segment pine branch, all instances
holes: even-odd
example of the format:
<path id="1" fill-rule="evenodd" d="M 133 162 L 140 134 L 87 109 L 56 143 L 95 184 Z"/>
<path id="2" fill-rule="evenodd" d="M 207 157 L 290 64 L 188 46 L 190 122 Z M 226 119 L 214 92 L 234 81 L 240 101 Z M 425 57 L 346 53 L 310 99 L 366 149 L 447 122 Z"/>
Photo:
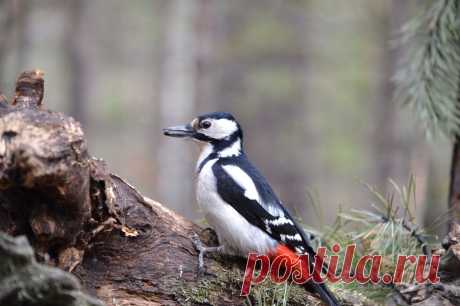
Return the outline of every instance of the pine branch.
<path id="1" fill-rule="evenodd" d="M 450 137 L 460 134 L 460 109 L 458 100 L 460 76 L 460 29 L 459 6 L 456 0 L 441 0 L 431 2 L 429 9 L 421 16 L 411 21 L 404 27 L 401 42 L 408 51 L 405 57 L 400 64 L 394 79 L 397 85 L 396 97 L 413 109 L 417 116 L 426 126 L 429 133 L 441 132 Z"/>

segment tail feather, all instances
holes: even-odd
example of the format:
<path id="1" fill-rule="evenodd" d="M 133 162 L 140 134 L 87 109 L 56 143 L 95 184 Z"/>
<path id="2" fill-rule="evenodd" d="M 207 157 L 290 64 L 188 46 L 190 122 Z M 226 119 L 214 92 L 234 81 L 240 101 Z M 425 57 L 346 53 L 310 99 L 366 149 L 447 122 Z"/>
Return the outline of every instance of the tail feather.
<path id="1" fill-rule="evenodd" d="M 329 306 L 340 306 L 340 303 L 334 295 L 324 283 L 317 283 L 313 281 L 310 281 L 302 285 L 306 290 L 316 295 Z M 280 244 L 272 255 L 272 256 L 276 257 L 281 255 L 290 257 L 291 262 L 296 262 L 299 257 L 295 252 L 285 245 Z M 310 261 L 310 266 L 312 263 Z M 297 268 L 298 266 L 293 267 Z"/>
<path id="2" fill-rule="evenodd" d="M 318 295 L 321 300 L 325 302 L 328 306 L 340 306 L 340 304 L 336 297 L 334 295 L 324 283 L 319 284 L 312 281 L 311 281 L 304 284 L 303 287 L 308 291 Z"/>

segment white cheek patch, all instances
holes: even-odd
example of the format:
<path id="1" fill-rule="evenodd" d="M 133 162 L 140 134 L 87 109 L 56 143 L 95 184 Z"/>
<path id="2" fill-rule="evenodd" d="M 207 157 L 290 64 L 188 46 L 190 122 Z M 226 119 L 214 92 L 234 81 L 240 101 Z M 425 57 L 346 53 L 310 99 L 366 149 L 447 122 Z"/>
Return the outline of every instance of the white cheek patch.
<path id="1" fill-rule="evenodd" d="M 198 132 L 214 139 L 223 139 L 230 136 L 231 135 L 238 130 L 238 126 L 237 126 L 236 122 L 228 119 L 206 119 L 211 122 L 211 126 L 207 129 L 202 129 Z"/>

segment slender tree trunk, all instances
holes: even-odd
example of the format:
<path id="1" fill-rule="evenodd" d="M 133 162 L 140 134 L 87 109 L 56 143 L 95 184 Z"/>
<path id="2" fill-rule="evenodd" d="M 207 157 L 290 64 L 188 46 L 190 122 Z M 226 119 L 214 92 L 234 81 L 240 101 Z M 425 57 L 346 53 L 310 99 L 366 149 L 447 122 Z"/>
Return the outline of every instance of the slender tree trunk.
<path id="1" fill-rule="evenodd" d="M 198 0 L 197 19 L 197 31 L 196 36 L 197 40 L 196 49 L 196 60 L 197 64 L 196 79 L 196 107 L 199 113 L 211 112 L 216 110 L 217 93 L 216 74 L 216 67 L 218 67 L 217 57 L 219 45 L 218 36 L 219 29 L 218 16 L 219 3 L 211 0 Z"/>
<path id="2" fill-rule="evenodd" d="M 15 29 L 16 43 L 17 47 L 15 52 L 16 54 L 16 69 L 19 71 L 25 69 L 28 65 L 27 61 L 30 48 L 29 46 L 30 42 L 29 31 L 29 15 L 32 9 L 34 4 L 30 1 L 24 0 L 16 1 L 15 8 Z"/>
<path id="3" fill-rule="evenodd" d="M 87 4 L 86 0 L 75 1 L 71 0 L 67 2 L 68 18 L 67 28 L 65 40 L 66 55 L 69 68 L 69 80 L 70 100 L 70 115 L 76 119 L 85 127 L 87 123 L 86 95 L 87 89 L 87 62 L 85 59 L 85 44 L 82 43 L 82 36 L 84 35 L 82 18 Z"/>
<path id="4" fill-rule="evenodd" d="M 391 79 L 396 67 L 397 60 L 402 51 L 400 47 L 394 48 L 391 47 L 391 40 L 403 23 L 406 18 L 408 5 L 403 1 L 393 0 L 388 3 L 388 8 L 381 18 L 382 22 L 378 30 L 380 32 L 379 39 L 381 42 L 380 55 L 380 72 L 377 91 L 377 96 L 374 108 L 374 115 L 376 119 L 376 123 L 373 137 L 375 162 L 376 184 L 380 190 L 385 190 L 388 183 L 389 178 L 396 178 L 405 174 L 398 170 L 403 168 L 400 147 L 402 144 L 398 141 L 397 128 L 397 105 L 393 102 L 394 85 Z"/>
<path id="5" fill-rule="evenodd" d="M 314 90 L 312 87 L 312 80 L 314 80 L 314 70 L 312 66 L 312 52 L 315 48 L 315 41 L 313 38 L 312 24 L 314 23 L 312 11 L 314 7 L 313 3 L 305 2 L 298 2 L 296 6 L 290 7 L 290 18 L 293 23 L 293 30 L 299 39 L 299 46 L 301 53 L 298 60 L 300 84 L 300 95 L 301 103 L 298 103 L 296 113 L 300 116 L 296 119 L 299 123 L 299 135 L 302 140 L 299 144 L 299 150 L 304 157 L 296 162 L 300 167 L 292 172 L 297 173 L 298 186 L 292 186 L 298 191 L 289 190 L 289 193 L 294 194 L 293 200 L 295 204 L 294 209 L 303 216 L 307 218 L 315 213 L 311 211 L 312 205 L 305 205 L 305 196 L 307 192 L 306 188 L 314 188 L 321 176 L 321 165 L 317 162 L 321 159 L 318 154 L 321 142 L 317 122 L 315 118 L 318 114 L 318 110 L 321 106 L 314 98 Z M 304 220 L 312 223 L 312 218 Z"/>
<path id="6" fill-rule="evenodd" d="M 460 136 L 456 135 L 453 146 L 451 163 L 450 174 L 449 196 L 448 199 L 448 206 L 451 211 L 450 214 L 450 223 L 449 230 L 452 230 L 454 225 L 460 223 Z"/>
<path id="7" fill-rule="evenodd" d="M 432 228 L 433 234 L 443 238 L 446 228 L 440 227 L 439 224 L 434 224 L 434 220 L 433 216 L 440 216 L 445 213 L 446 209 L 445 205 L 443 205 L 445 200 L 445 192 L 443 186 L 443 180 L 445 173 L 440 170 L 435 156 L 428 156 L 428 172 L 426 178 L 426 193 L 424 202 L 418 202 L 423 205 L 422 210 L 422 217 L 423 223 L 419 224 L 424 228 Z"/>
<path id="8" fill-rule="evenodd" d="M 448 207 L 450 211 L 449 232 L 454 232 L 454 227 L 460 223 L 460 135 L 456 135 L 453 145 L 452 150 L 451 160 L 450 177 L 449 192 L 448 199 Z M 457 96 L 458 100 L 458 107 L 460 107 L 460 80 L 458 81 L 458 85 L 459 83 Z"/>
<path id="9" fill-rule="evenodd" d="M 196 64 L 195 51 L 196 37 L 194 27 L 196 12 L 196 2 L 187 0 L 170 0 L 167 37 L 164 62 L 162 72 L 160 104 L 160 113 L 162 126 L 181 124 L 189 122 L 192 118 L 194 109 Z M 158 160 L 158 180 L 157 189 L 161 200 L 168 203 L 174 208 L 189 217 L 196 211 L 193 205 L 192 179 L 193 175 L 192 156 L 190 151 L 183 142 L 163 138 L 159 149 Z"/>
<path id="10" fill-rule="evenodd" d="M 295 19 L 295 28 L 297 35 L 301 41 L 302 55 L 302 60 L 299 64 L 302 68 L 300 73 L 302 78 L 302 108 L 298 111 L 307 119 L 302 120 L 304 125 L 303 133 L 304 133 L 305 144 L 304 153 L 308 157 L 303 171 L 308 174 L 305 185 L 312 186 L 314 183 L 314 179 L 319 177 L 320 173 L 320 167 L 316 161 L 320 159 L 317 154 L 320 143 L 320 136 L 317 125 L 314 118 L 317 113 L 316 111 L 318 106 L 316 102 L 313 98 L 313 92 L 311 82 L 313 79 L 312 69 L 310 61 L 311 58 L 310 53 L 313 45 L 312 34 L 310 29 L 311 15 L 308 5 L 300 2 L 298 12 L 294 13 Z"/>
<path id="11" fill-rule="evenodd" d="M 28 36 L 28 31 L 27 31 L 30 9 L 33 4 L 25 0 L 19 0 L 15 1 L 6 1 L 0 2 L 0 9 L 5 11 L 2 22 L 0 25 L 0 84 L 3 80 L 3 75 L 5 71 L 5 58 L 10 48 L 12 47 L 16 50 L 14 56 L 14 63 L 15 69 L 20 70 L 27 66 L 27 53 L 30 48 L 29 47 L 30 40 Z"/>
<path id="12" fill-rule="evenodd" d="M 5 73 L 5 62 L 6 54 L 10 45 L 12 36 L 12 30 L 14 23 L 14 7 L 12 1 L 2 1 L 0 4 L 0 9 L 2 13 L 1 19 L 0 30 L 0 84 L 3 84 L 4 79 L 3 77 Z"/>

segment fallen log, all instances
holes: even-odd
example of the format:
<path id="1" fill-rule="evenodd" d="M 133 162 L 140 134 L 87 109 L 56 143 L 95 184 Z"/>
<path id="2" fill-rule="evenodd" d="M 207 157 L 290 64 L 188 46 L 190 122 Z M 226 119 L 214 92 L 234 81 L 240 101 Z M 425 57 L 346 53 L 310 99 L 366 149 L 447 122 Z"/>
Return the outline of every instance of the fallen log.
<path id="1" fill-rule="evenodd" d="M 88 151 L 87 144 L 80 124 L 72 118 L 43 108 L 44 81 L 42 72 L 35 70 L 21 73 L 16 85 L 16 94 L 11 104 L 0 94 L 0 230 L 14 236 L 25 235 L 33 247 L 39 260 L 73 273 L 80 281 L 87 292 L 99 298 L 108 305 L 241 305 L 246 299 L 239 295 L 244 266 L 244 260 L 220 256 L 206 258 L 207 274 L 197 277 L 197 253 L 190 238 L 196 232 L 207 245 L 215 244 L 215 236 L 158 203 L 145 197 L 118 176 L 111 174 L 102 160 L 92 158 Z M 301 289 L 298 299 L 292 297 L 296 289 L 291 289 L 290 305 L 305 305 L 307 300 L 317 303 L 316 299 L 305 294 Z"/>

